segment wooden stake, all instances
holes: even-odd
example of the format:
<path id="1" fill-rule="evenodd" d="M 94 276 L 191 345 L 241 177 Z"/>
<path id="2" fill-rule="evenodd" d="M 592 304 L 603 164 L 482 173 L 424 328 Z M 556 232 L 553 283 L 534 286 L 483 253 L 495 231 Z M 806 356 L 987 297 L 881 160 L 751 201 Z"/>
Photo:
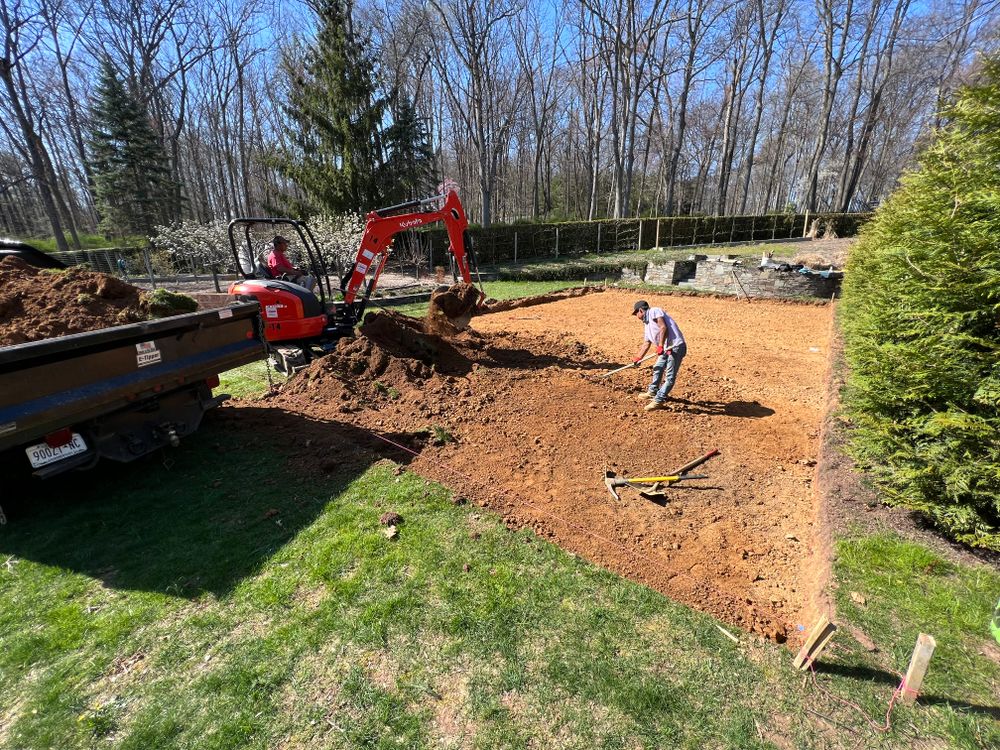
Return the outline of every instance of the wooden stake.
<path id="1" fill-rule="evenodd" d="M 812 629 L 809 637 L 798 653 L 793 663 L 795 669 L 806 670 L 827 644 L 838 627 L 829 621 L 826 616 L 821 616 Z"/>
<path id="2" fill-rule="evenodd" d="M 912 704 L 917 698 L 933 652 L 936 646 L 936 641 L 932 636 L 920 633 L 916 642 L 906 674 L 904 678 L 901 699 L 903 703 Z"/>
<path id="3" fill-rule="evenodd" d="M 716 624 L 717 629 L 724 635 L 730 639 L 734 642 L 738 644 L 740 639 L 734 635 L 727 630 L 720 626 L 721 625 Z"/>

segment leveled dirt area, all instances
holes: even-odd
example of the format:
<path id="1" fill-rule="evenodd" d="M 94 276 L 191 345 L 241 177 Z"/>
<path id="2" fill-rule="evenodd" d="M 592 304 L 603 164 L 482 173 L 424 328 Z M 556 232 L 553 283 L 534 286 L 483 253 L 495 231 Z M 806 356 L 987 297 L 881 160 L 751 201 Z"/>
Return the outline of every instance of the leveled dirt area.
<path id="1" fill-rule="evenodd" d="M 375 315 L 357 339 L 341 341 L 337 350 L 291 380 L 272 401 L 275 406 L 367 429 L 418 452 L 410 467 L 503 514 L 513 527 L 529 527 L 583 557 L 738 626 L 780 641 L 801 639 L 797 625 L 810 625 L 815 613 L 815 592 L 825 564 L 817 542 L 813 486 L 820 425 L 824 413 L 831 310 L 827 307 L 688 296 L 646 296 L 676 318 L 690 345 L 668 410 L 645 413 L 638 398 L 650 374 L 649 365 L 601 380 L 595 376 L 631 359 L 643 330 L 630 314 L 635 293 L 607 291 L 475 317 L 469 330 L 446 337 L 423 334 L 421 323 L 390 314 Z M 664 505 L 645 500 L 627 487 L 615 501 L 602 483 L 606 468 L 631 477 L 666 473 L 713 448 L 723 453 L 697 470 L 711 478 L 670 489 Z M 335 446 L 316 444 L 311 449 L 328 461 Z"/>

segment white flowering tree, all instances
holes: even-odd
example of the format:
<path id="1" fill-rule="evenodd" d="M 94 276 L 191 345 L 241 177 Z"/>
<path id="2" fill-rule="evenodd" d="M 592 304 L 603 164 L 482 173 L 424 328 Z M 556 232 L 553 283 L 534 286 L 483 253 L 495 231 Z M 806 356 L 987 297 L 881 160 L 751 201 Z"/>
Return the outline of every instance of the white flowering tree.
<path id="1" fill-rule="evenodd" d="M 322 214 L 312 217 L 308 223 L 328 267 L 342 271 L 354 261 L 362 238 L 364 227 L 364 218 L 356 214 L 346 213 L 337 215 Z"/>
<path id="2" fill-rule="evenodd" d="M 185 221 L 169 226 L 156 226 L 150 240 L 155 248 L 170 252 L 175 268 L 185 268 L 190 265 L 219 271 L 227 269 L 234 270 L 228 235 L 228 222 L 223 219 L 205 223 Z M 343 269 L 353 261 L 359 247 L 364 226 L 364 219 L 357 214 L 317 215 L 307 222 L 328 269 Z M 276 233 L 284 234 L 290 242 L 290 254 L 304 264 L 308 257 L 300 246 L 297 233 L 293 230 L 280 231 L 280 227 L 262 224 L 250 230 L 251 249 L 249 256 L 242 230 L 237 235 L 237 251 L 244 269 L 249 272 L 254 268 L 258 256 L 266 247 Z"/>
<path id="3" fill-rule="evenodd" d="M 228 222 L 220 219 L 204 224 L 192 221 L 185 221 L 169 226 L 155 226 L 150 240 L 156 249 L 168 250 L 174 258 L 176 266 L 183 267 L 189 264 L 218 271 L 232 266 L 232 259 L 227 232 Z"/>

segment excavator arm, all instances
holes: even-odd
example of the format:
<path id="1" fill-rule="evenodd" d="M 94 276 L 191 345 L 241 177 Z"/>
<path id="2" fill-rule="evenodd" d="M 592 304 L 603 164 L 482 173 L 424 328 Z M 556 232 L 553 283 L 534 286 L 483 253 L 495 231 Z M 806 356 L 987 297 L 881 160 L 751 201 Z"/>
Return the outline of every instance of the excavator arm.
<path id="1" fill-rule="evenodd" d="M 363 235 L 356 259 L 351 269 L 344 277 L 342 287 L 345 303 L 351 306 L 364 286 L 363 296 L 366 300 L 374 291 L 389 255 L 393 238 L 398 232 L 440 222 L 445 223 L 450 243 L 449 249 L 454 257 L 463 281 L 472 283 L 472 270 L 476 264 L 467 232 L 468 222 L 456 191 L 449 191 L 441 208 L 386 215 L 389 211 L 400 211 L 410 208 L 422 209 L 439 200 L 442 196 L 410 202 L 370 212 L 367 216 Z M 373 273 L 365 287 L 369 272 Z"/>

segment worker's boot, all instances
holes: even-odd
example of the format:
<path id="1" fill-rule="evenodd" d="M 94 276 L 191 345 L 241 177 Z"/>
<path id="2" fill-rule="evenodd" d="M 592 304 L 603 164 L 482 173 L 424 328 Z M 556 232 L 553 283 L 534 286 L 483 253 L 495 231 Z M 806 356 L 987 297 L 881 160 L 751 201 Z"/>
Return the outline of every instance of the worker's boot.
<path id="1" fill-rule="evenodd" d="M 652 400 L 643 409 L 648 412 L 651 411 L 660 410 L 664 408 L 663 402 Z"/>
<path id="2" fill-rule="evenodd" d="M 646 402 L 655 397 L 656 394 L 645 391 L 636 397 L 636 399 L 641 402 Z"/>

